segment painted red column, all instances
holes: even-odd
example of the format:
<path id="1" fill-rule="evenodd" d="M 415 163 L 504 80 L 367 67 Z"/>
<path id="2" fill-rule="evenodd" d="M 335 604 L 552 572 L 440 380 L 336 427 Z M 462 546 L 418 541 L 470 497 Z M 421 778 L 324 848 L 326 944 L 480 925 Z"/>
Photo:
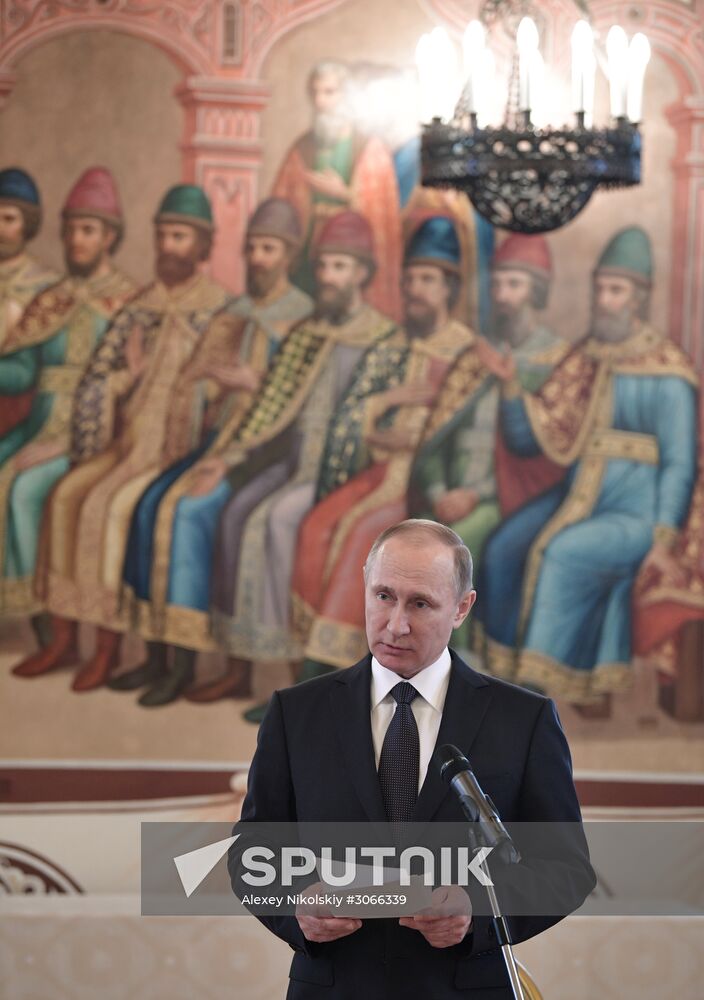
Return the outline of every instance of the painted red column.
<path id="1" fill-rule="evenodd" d="M 667 109 L 666 116 L 676 133 L 677 148 L 672 167 L 675 178 L 674 218 L 672 240 L 670 319 L 669 335 L 678 341 L 693 359 L 698 370 L 704 369 L 704 96 L 691 95 Z"/>
<path id="2" fill-rule="evenodd" d="M 217 231 L 210 266 L 211 276 L 234 292 L 241 292 L 244 286 L 244 268 L 241 251 L 247 220 L 259 200 L 258 177 L 262 161 L 260 116 L 269 99 L 269 86 L 259 81 L 239 80 L 208 77 L 189 77 L 177 88 L 176 95 L 185 111 L 183 154 L 184 181 L 201 185 L 211 199 Z"/>

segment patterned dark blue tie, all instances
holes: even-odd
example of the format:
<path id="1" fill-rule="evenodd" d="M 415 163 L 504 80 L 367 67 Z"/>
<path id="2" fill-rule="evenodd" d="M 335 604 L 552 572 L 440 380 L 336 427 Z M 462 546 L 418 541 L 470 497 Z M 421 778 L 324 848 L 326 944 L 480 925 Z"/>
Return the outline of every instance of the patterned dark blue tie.
<path id="1" fill-rule="evenodd" d="M 419 765 L 420 750 L 418 729 L 411 705 L 418 692 L 409 682 L 400 682 L 389 691 L 397 704 L 394 714 L 385 734 L 378 767 L 378 776 L 389 822 L 409 822 L 418 796 Z"/>

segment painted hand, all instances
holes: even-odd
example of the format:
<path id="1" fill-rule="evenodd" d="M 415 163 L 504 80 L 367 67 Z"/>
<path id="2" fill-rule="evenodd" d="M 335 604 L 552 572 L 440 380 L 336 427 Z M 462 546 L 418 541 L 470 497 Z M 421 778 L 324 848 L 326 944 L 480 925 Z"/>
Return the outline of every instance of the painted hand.
<path id="1" fill-rule="evenodd" d="M 479 495 L 473 489 L 459 488 L 449 491 L 435 502 L 433 507 L 434 513 L 438 520 L 446 524 L 451 524 L 471 514 L 479 502 Z"/>
<path id="2" fill-rule="evenodd" d="M 128 369 L 133 378 L 137 379 L 141 376 L 147 364 L 147 360 L 144 351 L 144 329 L 139 325 L 135 325 L 127 339 L 125 347 L 125 356 Z"/>
<path id="3" fill-rule="evenodd" d="M 322 171 L 305 171 L 305 178 L 315 191 L 326 197 L 348 203 L 352 200 L 352 191 L 345 183 L 339 174 L 333 169 L 329 167 Z"/>
<path id="4" fill-rule="evenodd" d="M 201 461 L 193 468 L 194 484 L 189 491 L 190 497 L 198 497 L 210 494 L 222 481 L 227 473 L 228 467 L 224 460 L 218 456 L 212 456 Z"/>
<path id="5" fill-rule="evenodd" d="M 450 947 L 461 942 L 471 927 L 472 921 L 472 909 L 469 897 L 458 885 L 435 889 L 432 896 L 432 907 L 410 917 L 404 917 L 399 920 L 400 925 L 420 932 L 432 947 L 439 948 Z"/>
<path id="6" fill-rule="evenodd" d="M 479 358 L 489 371 L 502 381 L 509 381 L 517 377 L 517 369 L 515 358 L 508 348 L 504 351 L 500 351 L 493 347 L 483 337 L 478 337 L 475 348 Z"/>
<path id="7" fill-rule="evenodd" d="M 409 451 L 413 450 L 416 445 L 416 439 L 412 434 L 400 428 L 390 428 L 392 429 L 370 432 L 366 437 L 366 442 L 370 447 L 377 448 L 390 452 Z"/>
<path id="8" fill-rule="evenodd" d="M 28 444 L 17 453 L 14 459 L 14 467 L 17 472 L 22 471 L 48 461 L 65 453 L 65 445 L 60 442 L 52 441 L 45 442 L 36 442 Z"/>
<path id="9" fill-rule="evenodd" d="M 203 369 L 203 374 L 212 378 L 220 385 L 227 389 L 254 392 L 258 389 L 262 377 L 249 365 L 228 365 L 210 364 Z"/>
<path id="10" fill-rule="evenodd" d="M 658 570 L 668 582 L 681 587 L 685 586 L 687 582 L 686 575 L 678 562 L 666 546 L 656 541 L 644 559 L 641 569 L 643 571 L 650 569 Z"/>
<path id="11" fill-rule="evenodd" d="M 383 393 L 383 400 L 387 409 L 397 406 L 424 406 L 432 403 L 436 395 L 436 390 L 427 383 L 415 382 L 391 388 Z"/>

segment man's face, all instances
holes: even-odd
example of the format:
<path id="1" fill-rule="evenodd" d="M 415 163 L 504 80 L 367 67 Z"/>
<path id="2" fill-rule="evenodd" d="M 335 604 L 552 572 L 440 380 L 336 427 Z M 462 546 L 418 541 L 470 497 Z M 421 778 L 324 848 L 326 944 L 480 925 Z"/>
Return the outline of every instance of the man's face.
<path id="1" fill-rule="evenodd" d="M 317 144 L 325 148 L 331 148 L 349 130 L 349 116 L 346 112 L 344 105 L 344 96 L 342 82 L 335 73 L 323 73 L 314 77 L 310 86 L 310 94 L 313 110 L 313 130 Z"/>
<path id="2" fill-rule="evenodd" d="M 403 272 L 401 288 L 404 308 L 404 324 L 409 334 L 417 336 L 427 336 L 435 329 L 441 316 L 447 313 L 449 305 L 449 290 L 445 274 L 439 266 L 419 264 L 406 266 Z"/>
<path id="3" fill-rule="evenodd" d="M 452 629 L 464 621 L 476 597 L 474 589 L 459 598 L 456 592 L 454 578 L 454 554 L 450 548 L 438 540 L 397 536 L 384 543 L 369 569 L 365 586 L 365 612 L 367 640 L 371 652 L 385 667 L 407 679 L 434 662 L 448 643 Z"/>
<path id="4" fill-rule="evenodd" d="M 317 256 L 315 267 L 316 293 L 316 315 L 333 323 L 339 323 L 348 316 L 351 303 L 356 293 L 360 291 L 367 274 L 367 268 L 354 257 L 348 254 L 332 253 L 322 253 Z"/>
<path id="5" fill-rule="evenodd" d="M 14 205 L 0 203 L 0 261 L 10 259 L 18 255 L 23 249 L 25 244 L 24 231 L 24 218 L 21 209 Z"/>
<path id="6" fill-rule="evenodd" d="M 323 73 L 315 76 L 311 82 L 310 93 L 313 109 L 316 114 L 331 114 L 337 111 L 342 100 L 342 92 L 341 81 L 335 73 Z"/>
<path id="7" fill-rule="evenodd" d="M 597 274 L 594 280 L 593 293 L 591 333 L 595 338 L 605 342 L 616 343 L 628 337 L 633 331 L 639 304 L 635 282 L 625 277 Z"/>
<path id="8" fill-rule="evenodd" d="M 87 216 L 77 216 L 64 219 L 62 234 L 67 268 L 70 274 L 82 277 L 88 277 L 94 273 L 105 259 L 116 237 L 114 230 L 100 219 Z"/>
<path id="9" fill-rule="evenodd" d="M 196 227 L 187 224 L 159 222 L 155 226 L 156 264 L 156 272 L 159 279 L 169 287 L 185 282 L 195 273 L 200 255 L 200 243 Z"/>
<path id="10" fill-rule="evenodd" d="M 515 344 L 522 342 L 533 327 L 532 295 L 533 291 L 533 278 L 526 272 L 519 269 L 500 269 L 493 271 L 491 279 L 492 331 L 496 338 Z"/>
<path id="11" fill-rule="evenodd" d="M 244 251 L 247 273 L 247 289 L 250 295 L 256 299 L 264 298 L 267 294 L 287 272 L 289 261 L 289 253 L 287 245 L 283 239 L 270 236 L 253 235 L 246 238 Z"/>

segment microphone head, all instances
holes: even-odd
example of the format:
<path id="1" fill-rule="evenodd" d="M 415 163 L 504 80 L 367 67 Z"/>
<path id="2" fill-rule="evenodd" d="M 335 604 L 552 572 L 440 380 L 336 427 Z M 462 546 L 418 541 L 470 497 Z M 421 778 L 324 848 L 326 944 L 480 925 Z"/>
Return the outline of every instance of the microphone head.
<path id="1" fill-rule="evenodd" d="M 434 750 L 432 757 L 433 762 L 440 774 L 441 778 L 448 783 L 459 773 L 463 771 L 471 770 L 469 762 L 460 749 L 454 745 L 448 744 L 444 744 Z"/>

